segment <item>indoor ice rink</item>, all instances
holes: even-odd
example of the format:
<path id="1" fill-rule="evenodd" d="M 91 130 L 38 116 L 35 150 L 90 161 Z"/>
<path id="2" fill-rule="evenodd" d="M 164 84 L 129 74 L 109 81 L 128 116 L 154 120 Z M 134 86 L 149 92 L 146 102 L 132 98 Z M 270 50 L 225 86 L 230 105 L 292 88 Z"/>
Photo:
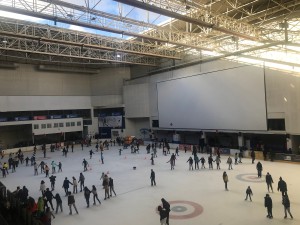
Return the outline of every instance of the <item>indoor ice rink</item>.
<path id="1" fill-rule="evenodd" d="M 12 162 L 20 148 L 25 157 L 33 157 L 33 148 L 37 146 L 36 159 L 37 165 L 44 160 L 50 167 L 51 162 L 62 163 L 62 172 L 56 173 L 56 187 L 52 194 L 60 193 L 64 210 L 55 215 L 54 219 L 42 223 L 40 218 L 47 220 L 50 214 L 37 214 L 18 204 L 11 192 L 25 185 L 29 190 L 29 194 L 36 202 L 41 195 L 40 184 L 43 179 L 47 188 L 51 182 L 42 173 L 35 176 L 33 166 L 19 165 L 13 174 L 11 168 L 5 178 L 0 173 L 0 225 L 80 225 L 84 224 L 127 225 L 148 225 L 160 224 L 160 216 L 157 211 L 163 197 L 171 204 L 170 224 L 190 225 L 285 224 L 298 224 L 300 208 L 298 168 L 300 161 L 300 0 L 71 0 L 0 0 L 0 169 L 8 161 Z M 66 176 L 71 182 L 73 175 L 77 180 L 82 171 L 86 179 L 85 184 L 90 190 L 95 185 L 102 204 L 93 205 L 93 194 L 88 209 L 82 192 L 74 194 L 79 214 L 70 215 L 62 184 Z M 217 171 L 215 161 L 213 170 L 208 169 L 208 153 L 197 152 L 199 158 L 204 157 L 206 169 L 189 170 L 188 160 L 192 155 L 193 146 L 197 149 L 212 149 L 214 161 L 217 147 L 221 152 L 221 169 Z M 291 212 L 294 218 L 284 218 L 284 208 L 281 195 L 276 189 L 280 176 L 287 184 Z M 114 187 L 117 195 L 105 200 L 101 177 L 103 172 L 114 180 Z M 163 156 L 161 142 L 170 145 L 171 153 L 175 153 L 176 146 L 180 149 L 174 170 L 169 166 L 170 154 Z M 227 158 L 241 152 L 243 156 L 242 162 L 228 170 Z M 268 219 L 264 201 L 266 194 L 270 195 L 273 201 L 273 219 Z M 104 163 L 102 165 L 100 151 L 96 151 L 96 141 L 109 141 L 109 150 L 103 150 Z M 151 166 L 151 152 L 147 153 L 146 147 L 157 142 L 157 157 Z M 274 193 L 268 193 L 266 182 L 266 172 L 272 174 Z M 61 147 L 74 144 L 74 151 L 69 150 L 67 157 L 63 156 Z M 257 177 L 256 164 L 259 160 L 263 164 L 262 178 Z M 245 201 L 246 190 L 249 185 L 253 192 L 252 201 Z M 157 186 L 151 186 L 150 176 L 151 169 L 155 170 Z M 223 171 L 228 173 L 228 192 L 223 181 Z M 130 145 L 137 149 L 136 143 L 140 143 L 139 153 L 131 153 Z M 89 162 L 88 171 L 83 172 L 83 158 Z M 250 153 L 253 149 L 256 156 L 255 164 L 251 163 Z M 116 141 L 124 141 L 129 148 L 123 149 Z M 95 152 L 90 160 L 89 153 L 91 149 Z M 46 158 L 41 147 L 46 146 Z M 58 148 L 53 151 L 49 150 L 51 145 Z M 91 146 L 85 147 L 90 140 Z M 262 159 L 265 153 L 267 160 Z"/>
<path id="2" fill-rule="evenodd" d="M 250 158 L 243 158 L 241 164 L 233 165 L 233 170 L 228 170 L 227 155 L 221 155 L 221 169 L 217 171 L 215 162 L 213 170 L 207 169 L 209 164 L 205 163 L 206 169 L 189 171 L 187 160 L 191 156 L 191 152 L 180 151 L 175 164 L 175 169 L 171 171 L 170 164 L 166 163 L 171 155 L 163 156 L 162 149 L 158 149 L 158 157 L 153 160 L 155 165 L 151 165 L 150 154 L 146 154 L 146 150 L 144 146 L 140 148 L 140 153 L 132 154 L 129 149 L 123 151 L 120 157 L 119 152 L 119 147 L 116 146 L 104 151 L 104 165 L 100 161 L 100 153 L 96 151 L 91 160 L 89 158 L 89 150 L 94 147 L 84 147 L 83 152 L 80 146 L 76 146 L 73 153 L 69 152 L 67 158 L 63 157 L 61 152 L 48 153 L 45 161 L 41 151 L 37 153 L 37 161 L 43 160 L 47 163 L 62 161 L 63 172 L 54 174 L 57 178 L 53 194 L 60 193 L 63 203 L 63 213 L 59 211 L 52 223 L 76 225 L 87 224 L 99 224 L 104 223 L 109 225 L 122 224 L 138 224 L 142 223 L 147 225 L 159 224 L 159 216 L 156 212 L 157 206 L 161 204 L 161 198 L 165 198 L 171 204 L 170 224 L 183 225 L 208 224 L 237 225 L 242 222 L 246 224 L 298 224 L 299 218 L 300 202 L 298 192 L 300 182 L 297 176 L 298 164 L 282 162 L 260 161 L 263 166 L 263 178 L 257 178 L 256 162 L 252 164 Z M 61 187 L 66 176 L 71 180 L 74 175 L 78 181 L 79 173 L 83 171 L 82 161 L 84 157 L 90 165 L 88 171 L 83 173 L 86 179 L 84 184 L 91 189 L 92 185 L 96 186 L 101 204 L 92 205 L 93 200 L 91 195 L 91 205 L 88 209 L 82 191 L 75 195 L 76 204 L 79 214 L 69 215 L 69 210 L 63 188 Z M 41 194 L 39 188 L 41 180 L 45 181 L 46 187 L 50 187 L 50 182 L 44 173 L 34 177 L 34 171 L 32 166 L 27 167 L 23 164 L 17 168 L 16 173 L 10 174 L 4 179 L 0 179 L 0 181 L 5 183 L 10 190 L 15 190 L 17 186 L 26 186 L 29 190 L 29 195 L 37 199 Z M 291 209 L 294 219 L 284 219 L 284 214 L 281 193 L 277 191 L 277 184 L 280 176 L 286 181 L 291 205 Z M 265 178 L 267 171 L 272 175 L 274 193 L 269 193 L 273 201 L 273 220 L 266 218 L 267 211 L 264 205 L 264 197 L 268 193 Z M 112 195 L 111 199 L 104 200 L 104 192 L 100 179 L 102 172 L 106 173 L 114 179 L 114 186 L 117 196 Z M 245 200 L 245 191 L 249 185 L 253 191 L 252 202 Z M 229 176 L 228 191 L 226 191 L 222 177 L 224 170 Z M 150 177 L 151 168 L 156 172 L 156 186 L 151 186 Z M 208 154 L 199 154 L 199 157 L 204 156 L 207 162 Z M 175 153 L 173 148 L 170 153 Z M 135 165 L 136 170 L 132 170 Z M 54 199 L 54 209 L 56 204 Z"/>

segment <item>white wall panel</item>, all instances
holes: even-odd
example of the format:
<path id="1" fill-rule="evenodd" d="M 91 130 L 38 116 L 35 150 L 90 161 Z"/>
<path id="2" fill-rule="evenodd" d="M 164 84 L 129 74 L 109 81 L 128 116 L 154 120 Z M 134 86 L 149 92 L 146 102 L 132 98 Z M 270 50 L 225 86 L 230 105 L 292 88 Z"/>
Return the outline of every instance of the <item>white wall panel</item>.
<path id="1" fill-rule="evenodd" d="M 0 96 L 0 107 L 1 111 L 23 111 L 46 110 L 53 110 L 74 109 L 86 109 L 91 108 L 91 100 L 90 96 Z"/>
<path id="2" fill-rule="evenodd" d="M 148 83 L 144 84 L 128 85 L 124 86 L 124 101 L 126 109 L 125 113 L 125 117 L 130 118 L 144 117 L 148 117 L 150 116 L 149 109 L 149 87 Z"/>
<path id="3" fill-rule="evenodd" d="M 75 96 L 91 95 L 90 82 L 89 76 L 84 74 L 57 72 L 37 71 L 33 65 L 27 65 L 21 64 L 16 70 L 0 69 L 0 95 L 5 96 L 10 96 L 8 95 L 17 96 L 31 96 L 29 95 L 42 96 L 53 95 L 60 96 L 64 95 Z"/>
<path id="4" fill-rule="evenodd" d="M 262 68 L 245 66 L 231 69 L 178 79 L 157 83 L 159 121 L 160 127 L 165 128 L 190 129 L 201 129 L 260 130 L 267 130 L 264 79 L 264 73 Z"/>

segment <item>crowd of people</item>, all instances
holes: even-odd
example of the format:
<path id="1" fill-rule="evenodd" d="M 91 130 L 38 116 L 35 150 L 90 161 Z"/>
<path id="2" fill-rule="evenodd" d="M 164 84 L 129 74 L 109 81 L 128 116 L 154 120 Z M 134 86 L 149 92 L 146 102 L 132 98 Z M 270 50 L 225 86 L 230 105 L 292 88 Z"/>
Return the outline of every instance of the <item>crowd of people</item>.
<path id="1" fill-rule="evenodd" d="M 22 188 L 18 187 L 13 193 L 26 209 L 33 214 L 47 225 L 51 225 L 51 220 L 55 218 L 55 214 L 63 212 L 64 205 L 63 199 L 58 192 L 54 193 L 56 190 L 56 173 L 63 173 L 61 162 L 55 162 L 53 159 L 49 165 L 44 160 L 40 162 L 36 161 L 36 147 L 31 157 L 27 156 L 24 160 L 24 155 L 21 149 L 15 154 L 8 154 L 8 162 L 2 163 L 1 167 L 3 179 L 9 174 L 9 169 L 12 173 L 16 172 L 16 168 L 21 165 L 30 166 L 34 167 L 34 176 L 45 175 L 40 184 L 40 197 L 36 200 L 29 196 L 29 191 L 24 185 Z M 69 214 L 73 215 L 73 208 L 77 214 L 79 214 L 75 199 L 78 192 L 82 192 L 86 203 L 86 207 L 90 208 L 90 198 L 93 197 L 93 205 L 102 204 L 95 183 L 90 187 L 86 186 L 84 173 L 90 170 L 88 161 L 84 158 L 82 162 L 83 172 L 79 172 L 78 179 L 73 175 L 70 180 L 67 176 L 61 183 L 67 200 L 65 205 L 69 207 Z M 194 145 L 192 148 L 192 155 L 188 157 L 187 161 L 189 170 L 203 170 L 207 168 L 212 171 L 215 168 L 220 171 L 221 167 L 221 153 L 220 149 L 216 148 L 214 154 L 209 146 L 206 147 L 207 161 L 203 154 L 200 158 L 199 153 L 205 153 Z M 176 161 L 179 156 L 179 149 L 177 148 L 171 154 L 169 142 L 162 141 L 161 143 L 154 143 L 146 145 L 146 150 L 147 154 L 151 154 L 151 166 L 154 166 L 154 160 L 157 156 L 158 148 L 163 155 L 171 158 L 166 162 L 170 164 L 171 170 L 175 170 Z M 113 179 L 108 174 L 103 172 L 100 178 L 100 181 L 104 191 L 104 200 L 110 199 L 113 195 L 116 196 Z M 278 191 L 282 191 L 282 205 L 284 206 L 285 218 L 287 218 L 287 213 L 293 218 L 290 209 L 290 201 L 287 192 L 287 186 L 285 181 L 280 177 L 278 184 Z M 162 225 L 169 224 L 169 215 L 171 211 L 170 204 L 162 197 L 162 205 L 157 207 L 160 217 L 160 221 Z M 234 154 L 234 158 L 229 157 L 224 161 L 228 166 L 228 170 L 233 170 L 233 158 L 234 160 L 234 165 L 242 164 L 243 153 L 241 152 Z M 100 155 L 101 163 L 104 164 L 104 158 L 103 153 L 105 148 L 109 148 L 109 143 L 114 146 L 116 141 L 106 141 L 104 142 L 97 142 L 95 145 L 96 152 L 100 151 Z M 269 192 L 265 197 L 264 202 L 267 212 L 267 218 L 273 218 L 272 210 L 273 202 Z M 266 178 L 267 188 L 268 192 L 273 191 L 273 180 L 271 174 L 267 171 Z M 256 165 L 257 174 L 259 179 L 263 179 L 262 177 L 263 165 L 259 160 Z M 222 177 L 225 186 L 225 190 L 229 191 L 228 184 L 229 179 L 226 171 L 224 171 Z M 131 153 L 138 153 L 140 143 L 136 142 L 131 144 Z M 150 178 L 151 186 L 156 186 L 155 173 L 154 169 L 151 169 Z M 253 191 L 249 185 L 246 190 L 246 195 L 245 200 L 252 199 Z M 90 160 L 95 153 L 91 147 L 90 141 L 88 141 L 86 146 L 88 149 Z M 70 148 L 66 146 L 61 149 L 64 157 L 66 157 Z M 250 155 L 253 164 L 255 164 L 255 153 L 253 150 Z M 126 148 L 119 150 L 119 155 Z M 45 150 L 43 149 L 44 158 L 46 158 Z M 71 148 L 73 153 L 74 146 L 72 143 Z M 50 186 L 46 185 L 49 178 Z M 122 146 L 122 141 L 116 143 Z M 183 152 L 188 153 L 185 147 Z M 55 208 L 53 203 L 54 199 L 56 203 Z M 84 146 L 81 143 L 82 151 Z M 198 166 L 201 162 L 201 168 Z M 72 185 L 72 191 L 69 190 Z M 54 147 L 50 147 L 51 151 Z"/>

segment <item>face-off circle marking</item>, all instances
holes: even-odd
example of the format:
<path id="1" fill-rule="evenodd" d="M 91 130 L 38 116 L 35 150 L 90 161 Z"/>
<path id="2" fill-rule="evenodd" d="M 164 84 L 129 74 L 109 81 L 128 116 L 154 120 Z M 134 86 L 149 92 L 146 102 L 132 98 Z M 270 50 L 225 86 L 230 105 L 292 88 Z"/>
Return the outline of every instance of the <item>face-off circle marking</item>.
<path id="1" fill-rule="evenodd" d="M 172 219 L 179 219 L 177 220 L 186 219 L 190 219 L 199 216 L 203 211 L 203 207 L 199 204 L 194 202 L 181 200 L 177 200 L 179 201 L 169 201 L 171 212 L 170 210 L 170 214 L 169 218 Z M 186 214 L 183 213 L 186 212 Z"/>
<path id="2" fill-rule="evenodd" d="M 240 174 L 236 176 L 237 179 L 244 182 L 248 182 L 259 183 L 265 182 L 265 179 L 261 178 L 258 177 L 257 174 L 251 173 L 247 173 L 249 174 Z"/>

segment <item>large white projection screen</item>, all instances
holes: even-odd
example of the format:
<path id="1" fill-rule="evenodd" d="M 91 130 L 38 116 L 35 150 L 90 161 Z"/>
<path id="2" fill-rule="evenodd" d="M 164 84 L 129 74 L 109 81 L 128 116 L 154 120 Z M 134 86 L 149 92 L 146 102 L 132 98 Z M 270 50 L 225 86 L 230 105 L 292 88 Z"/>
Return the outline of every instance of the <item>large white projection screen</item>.
<path id="1" fill-rule="evenodd" d="M 185 129 L 197 129 L 232 130 L 267 130 L 264 77 L 264 73 L 263 68 L 248 66 L 235 68 L 187 77 L 157 83 L 158 99 L 159 128 Z"/>

